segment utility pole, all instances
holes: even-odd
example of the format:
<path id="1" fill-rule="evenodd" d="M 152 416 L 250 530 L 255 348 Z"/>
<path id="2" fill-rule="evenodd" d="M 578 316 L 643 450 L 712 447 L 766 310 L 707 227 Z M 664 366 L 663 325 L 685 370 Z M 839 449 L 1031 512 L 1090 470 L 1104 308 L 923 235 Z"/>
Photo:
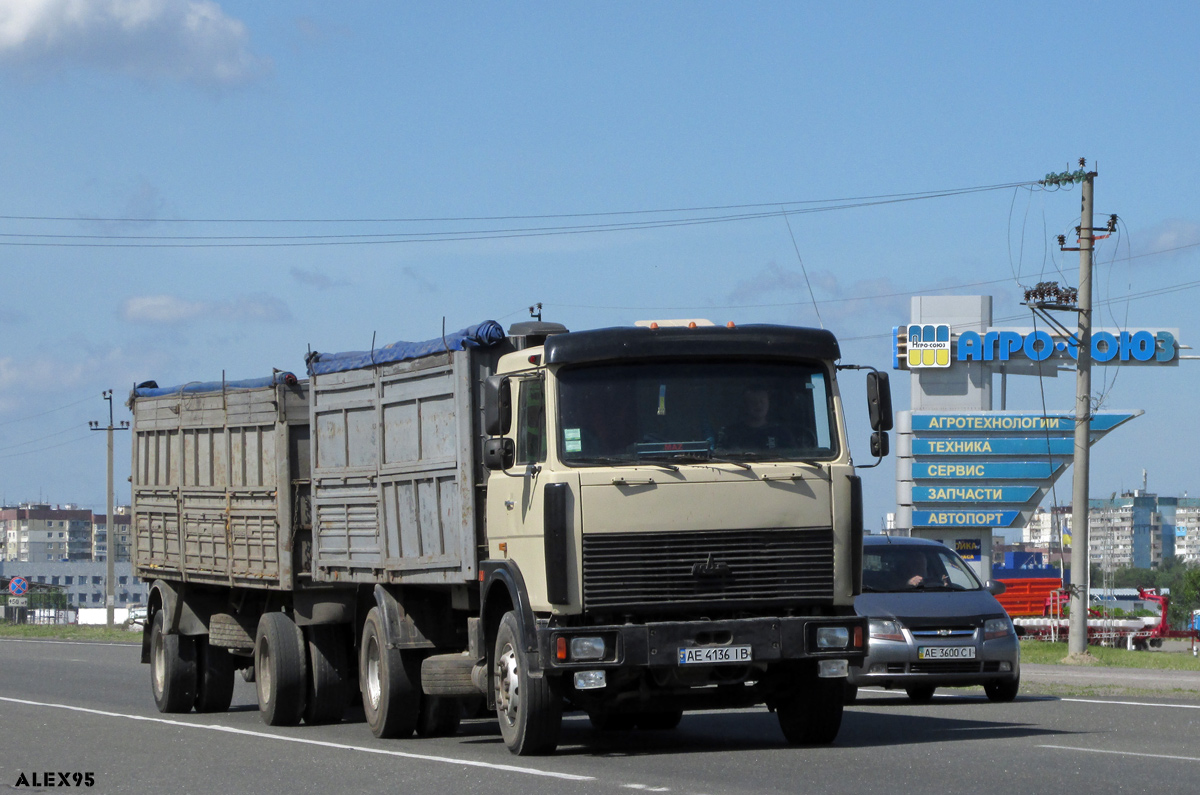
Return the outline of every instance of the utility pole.
<path id="1" fill-rule="evenodd" d="M 101 395 L 108 403 L 109 421 L 107 426 L 101 426 L 98 421 L 89 421 L 89 428 L 94 431 L 107 430 L 107 483 L 106 564 L 106 625 L 111 629 L 114 625 L 115 593 L 115 567 L 116 545 L 114 539 L 114 467 L 113 463 L 114 445 L 113 430 L 126 430 L 130 427 L 128 421 L 122 421 L 120 426 L 114 426 L 112 399 L 112 390 L 105 390 Z"/>

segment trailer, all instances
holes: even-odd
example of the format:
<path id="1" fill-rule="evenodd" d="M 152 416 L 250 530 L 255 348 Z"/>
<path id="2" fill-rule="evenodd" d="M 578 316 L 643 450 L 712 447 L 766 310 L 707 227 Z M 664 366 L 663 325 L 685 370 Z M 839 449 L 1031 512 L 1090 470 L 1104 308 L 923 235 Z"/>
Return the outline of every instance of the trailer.
<path id="1" fill-rule="evenodd" d="M 275 726 L 339 722 L 350 694 L 359 691 L 369 727 L 378 738 L 453 734 L 465 703 L 485 702 L 496 714 L 505 744 L 515 754 L 547 753 L 557 746 L 564 707 L 584 710 L 600 729 L 672 728 L 686 710 L 767 705 L 790 743 L 832 743 L 841 723 L 843 678 L 865 655 L 866 620 L 854 615 L 853 598 L 861 590 L 862 488 L 851 460 L 837 373 L 841 351 L 829 332 L 780 326 L 659 325 L 574 332 L 552 323 L 517 323 L 507 332 L 491 320 L 449 335 L 370 350 L 307 356 L 307 380 L 279 370 L 260 380 L 137 386 L 132 395 L 134 573 L 152 582 L 142 643 L 155 701 L 162 712 L 227 710 L 236 670 L 255 682 L 262 720 Z M 866 376 L 875 464 L 886 454 L 892 407 L 885 372 Z"/>
<path id="2" fill-rule="evenodd" d="M 1097 608 L 1090 608 L 1087 623 L 1088 644 L 1126 648 L 1130 650 L 1144 650 L 1161 647 L 1165 639 L 1189 639 L 1194 653 L 1200 640 L 1200 630 L 1193 626 L 1183 630 L 1172 630 L 1168 622 L 1169 596 L 1154 589 L 1137 588 L 1139 597 L 1158 605 L 1161 615 L 1150 617 L 1117 618 L 1103 615 L 1103 611 Z M 1045 597 L 1042 617 L 1021 617 L 1013 619 L 1014 625 L 1022 628 L 1025 636 L 1033 639 L 1051 641 L 1064 641 L 1068 638 L 1070 621 L 1064 614 L 1063 608 L 1069 601 L 1069 590 L 1060 587 L 1053 590 Z"/>

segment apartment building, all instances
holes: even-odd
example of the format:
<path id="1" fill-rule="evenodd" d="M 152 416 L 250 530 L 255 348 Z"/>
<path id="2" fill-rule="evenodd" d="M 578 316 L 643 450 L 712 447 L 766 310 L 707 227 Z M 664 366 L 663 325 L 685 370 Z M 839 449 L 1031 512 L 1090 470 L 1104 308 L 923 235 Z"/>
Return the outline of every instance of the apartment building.
<path id="1" fill-rule="evenodd" d="M 14 507 L 0 508 L 0 560 L 38 563 L 92 560 L 92 513 L 73 505 L 57 506 L 27 503 Z"/>

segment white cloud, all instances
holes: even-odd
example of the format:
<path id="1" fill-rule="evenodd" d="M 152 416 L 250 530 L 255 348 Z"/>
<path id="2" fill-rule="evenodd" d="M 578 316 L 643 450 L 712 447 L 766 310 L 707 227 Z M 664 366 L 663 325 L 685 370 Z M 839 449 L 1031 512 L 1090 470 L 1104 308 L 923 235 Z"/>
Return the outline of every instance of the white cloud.
<path id="1" fill-rule="evenodd" d="M 282 322 L 292 318 L 286 304 L 275 297 L 262 294 L 242 297 L 226 301 L 193 301 L 171 295 L 155 295 L 137 296 L 127 299 L 121 306 L 120 317 L 127 322 L 158 325 L 178 325 L 204 319 L 214 319 L 224 321 L 259 322 Z"/>
<path id="2" fill-rule="evenodd" d="M 1179 249 L 1189 247 L 1194 247 L 1200 244 L 1200 223 L 1183 219 L 1170 219 L 1152 227 L 1147 231 L 1134 235 L 1134 254 L 1161 252 L 1167 256 L 1188 253 Z"/>
<path id="3" fill-rule="evenodd" d="M 270 61 L 250 52 L 248 31 L 242 22 L 228 16 L 212 0 L 0 0 L 0 60 L 52 71 L 65 66 L 80 66 L 119 72 L 142 79 L 170 79 L 210 86 L 233 85 L 246 82 L 270 70 Z"/>

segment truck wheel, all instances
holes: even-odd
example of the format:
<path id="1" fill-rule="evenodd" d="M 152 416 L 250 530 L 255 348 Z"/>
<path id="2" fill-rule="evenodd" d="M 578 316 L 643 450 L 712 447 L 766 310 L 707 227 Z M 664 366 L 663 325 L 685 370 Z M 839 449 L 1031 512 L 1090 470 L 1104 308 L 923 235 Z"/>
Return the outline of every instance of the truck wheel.
<path id="1" fill-rule="evenodd" d="M 409 737 L 416 727 L 420 706 L 420 692 L 416 676 L 411 676 L 404 665 L 405 661 L 399 650 L 388 648 L 383 629 L 383 618 L 377 606 L 369 610 L 363 631 L 360 664 L 360 683 L 363 705 L 368 724 L 376 737 L 383 738 Z"/>
<path id="2" fill-rule="evenodd" d="M 262 719 L 270 726 L 292 726 L 298 724 L 304 711 L 307 680 L 304 639 L 300 628 L 283 612 L 269 612 L 262 615 L 258 624 L 255 645 L 255 666 L 258 701 Z"/>
<path id="3" fill-rule="evenodd" d="M 520 639 L 519 625 L 515 613 L 510 611 L 503 616 L 498 629 L 494 655 L 495 703 L 502 736 L 509 751 L 517 755 L 533 755 L 553 752 L 557 745 L 561 731 L 562 711 L 562 697 L 558 680 L 548 676 L 534 678 L 529 675 L 529 661 Z"/>
<path id="4" fill-rule="evenodd" d="M 830 744 L 835 739 L 840 729 L 844 703 L 844 682 L 840 679 L 822 679 L 812 675 L 806 682 L 803 691 L 778 704 L 777 715 L 784 736 L 790 744 L 799 745 Z"/>
<path id="5" fill-rule="evenodd" d="M 453 736 L 457 731 L 462 716 L 461 705 L 458 699 L 451 697 L 422 695 L 420 711 L 415 733 L 423 737 L 442 737 Z"/>
<path id="6" fill-rule="evenodd" d="M 227 648 L 212 645 L 207 637 L 197 637 L 195 641 L 198 667 L 195 706 L 196 711 L 200 713 L 211 713 L 227 711 L 232 701 L 234 682 L 233 662 Z"/>
<path id="7" fill-rule="evenodd" d="M 929 703 L 933 698 L 935 687 L 931 686 L 912 686 L 904 689 L 910 701 L 919 704 Z"/>
<path id="8" fill-rule="evenodd" d="M 995 681 L 984 684 L 985 693 L 988 699 L 993 702 L 1010 702 L 1014 700 L 1018 694 L 1020 685 L 1019 677 L 1011 680 L 1003 681 Z"/>
<path id="9" fill-rule="evenodd" d="M 160 611 L 155 614 L 151 631 L 151 663 L 152 689 L 157 709 L 163 713 L 181 713 L 190 711 L 196 698 L 197 674 L 195 644 L 193 638 L 176 634 L 168 634 L 164 632 L 165 615 Z"/>
<path id="10" fill-rule="evenodd" d="M 654 731 L 674 730 L 681 721 L 683 714 L 682 710 L 662 710 L 642 713 L 636 717 L 638 729 Z"/>
<path id="11" fill-rule="evenodd" d="M 851 705 L 857 702 L 859 686 L 852 685 L 847 681 L 844 686 L 843 693 L 843 701 L 845 705 Z"/>
<path id="12" fill-rule="evenodd" d="M 309 673 L 304 715 L 304 723 L 311 725 L 336 723 L 341 721 L 346 705 L 344 674 L 346 667 L 346 650 L 340 625 L 313 625 L 306 628 Z"/>

